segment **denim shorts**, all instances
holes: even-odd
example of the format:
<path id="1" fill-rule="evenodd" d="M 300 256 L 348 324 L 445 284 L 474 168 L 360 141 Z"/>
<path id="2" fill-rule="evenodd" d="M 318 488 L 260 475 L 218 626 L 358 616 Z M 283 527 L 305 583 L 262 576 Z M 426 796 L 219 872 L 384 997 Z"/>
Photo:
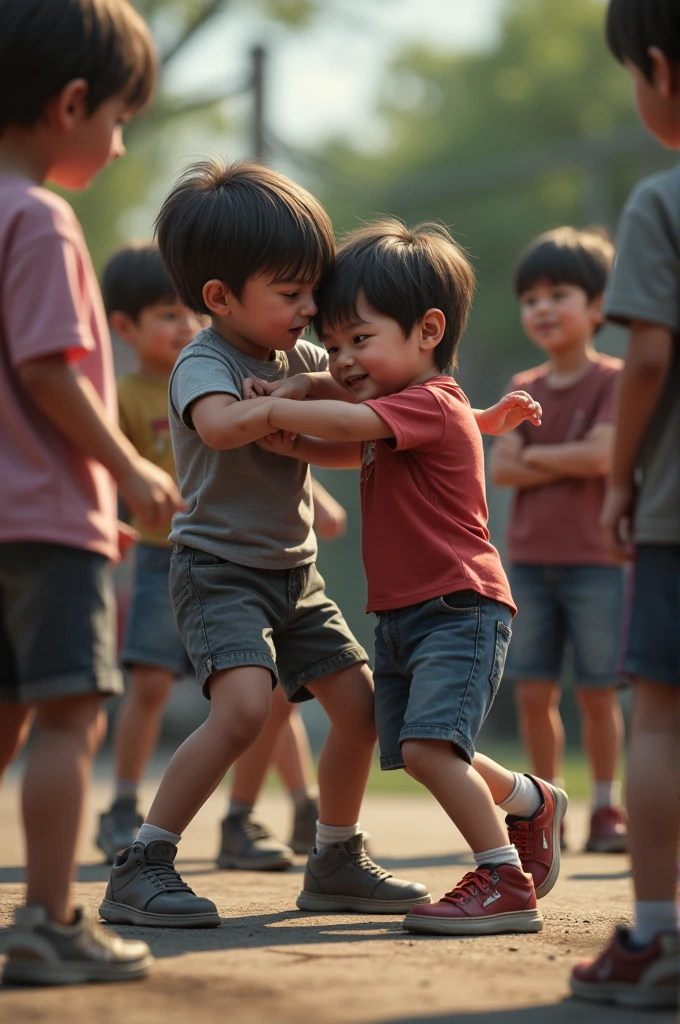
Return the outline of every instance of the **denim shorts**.
<path id="1" fill-rule="evenodd" d="M 619 659 L 624 591 L 624 570 L 614 566 L 578 565 L 543 565 L 517 564 L 510 568 L 509 577 L 512 591 L 518 610 L 513 626 L 513 640 L 506 671 L 509 677 L 522 680 L 559 681 L 566 651 L 573 653 L 574 685 L 589 688 L 602 688 L 620 685 Z"/>
<path id="2" fill-rule="evenodd" d="M 145 665 L 167 670 L 177 676 L 188 674 L 193 675 L 193 667 L 180 637 L 175 620 L 169 593 L 169 575 L 172 549 L 164 547 L 142 543 L 137 546 L 133 594 L 127 619 L 121 662 L 124 666 Z"/>
<path id="3" fill-rule="evenodd" d="M 290 702 L 300 702 L 313 697 L 306 685 L 324 676 L 368 661 L 368 656 L 351 632 L 335 603 L 326 596 L 324 581 L 313 563 L 287 570 L 269 570 L 246 567 L 180 544 L 174 544 L 170 574 L 170 593 L 178 627 L 205 696 L 210 698 L 206 682 L 213 673 L 236 667 L 258 665 L 270 670 L 274 686 L 278 680 Z"/>
<path id="4" fill-rule="evenodd" d="M 105 696 L 123 692 L 122 679 L 117 665 L 115 635 L 115 605 L 110 566 L 104 555 L 62 545 L 39 542 L 0 543 L 0 702 L 30 703 L 93 694 Z"/>
<path id="5" fill-rule="evenodd" d="M 375 632 L 375 697 L 376 721 L 383 771 L 405 767 L 400 744 L 409 739 L 429 739 L 450 741 L 462 757 L 471 764 L 474 754 L 474 743 L 492 705 L 502 677 L 511 631 L 512 612 L 508 606 L 468 590 L 450 594 L 400 609 L 381 612 Z"/>
<path id="6" fill-rule="evenodd" d="M 639 545 L 636 549 L 627 611 L 623 651 L 623 671 L 630 676 L 680 686 L 680 545 Z"/>

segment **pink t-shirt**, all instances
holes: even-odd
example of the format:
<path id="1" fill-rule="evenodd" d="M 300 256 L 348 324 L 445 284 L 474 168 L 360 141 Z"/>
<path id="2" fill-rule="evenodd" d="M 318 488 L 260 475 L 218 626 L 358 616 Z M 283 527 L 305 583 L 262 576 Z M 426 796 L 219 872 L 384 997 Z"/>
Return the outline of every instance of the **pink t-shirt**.
<path id="1" fill-rule="evenodd" d="M 515 609 L 499 554 L 490 542 L 487 520 L 482 439 L 466 396 L 451 377 L 439 376 L 389 396 L 366 402 L 391 428 L 395 438 L 365 442 L 361 478 L 362 524 L 362 549 L 368 587 L 367 612 L 402 608 L 453 592 L 470 589 Z"/>
<path id="2" fill-rule="evenodd" d="M 31 359 L 62 352 L 94 386 L 112 420 L 117 421 L 117 404 L 110 339 L 100 293 L 80 226 L 67 202 L 23 177 L 0 175 L 0 543 L 24 541 L 50 542 L 98 552 L 115 561 L 118 557 L 116 489 L 112 477 L 102 465 L 83 456 L 37 409 L 21 384 L 16 369 Z"/>

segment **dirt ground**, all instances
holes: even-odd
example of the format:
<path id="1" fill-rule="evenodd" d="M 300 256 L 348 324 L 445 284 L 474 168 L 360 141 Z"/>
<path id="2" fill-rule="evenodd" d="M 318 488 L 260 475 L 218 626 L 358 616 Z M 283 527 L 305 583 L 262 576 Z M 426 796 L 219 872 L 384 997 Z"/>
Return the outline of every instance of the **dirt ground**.
<path id="1" fill-rule="evenodd" d="M 667 1024 L 673 1016 L 594 1007 L 568 999 L 567 983 L 571 963 L 600 949 L 616 923 L 630 914 L 630 885 L 625 857 L 566 854 L 558 886 L 541 904 L 545 919 L 544 930 L 536 935 L 453 939 L 410 936 L 400 929 L 400 917 L 316 916 L 293 909 L 302 880 L 303 858 L 286 873 L 221 872 L 214 869 L 218 823 L 224 809 L 224 790 L 210 799 L 182 841 L 178 866 L 195 891 L 215 900 L 224 918 L 221 928 L 210 930 L 120 929 L 149 943 L 157 960 L 150 977 L 143 982 L 52 990 L 0 989 L 0 1020 L 5 1024 L 41 1022 L 79 1024 L 181 1024 L 196 1014 L 201 1023 L 233 1021 L 239 1024 L 380 1022 L 386 1024 L 603 1024 L 629 1020 L 638 1024 Z M 436 899 L 452 886 L 471 862 L 461 839 L 429 797 L 367 796 L 362 821 L 372 835 L 375 858 L 396 875 L 426 882 Z M 0 795 L 0 938 L 22 893 L 22 848 L 19 827 L 16 776 L 11 776 Z M 97 908 L 109 874 L 92 843 L 96 813 L 107 801 L 108 787 L 100 776 L 93 788 L 81 846 L 77 901 Z M 259 808 L 260 817 L 285 839 L 290 810 L 285 797 L 266 793 Z M 569 811 L 569 837 L 573 850 L 582 847 L 587 808 L 577 805 Z"/>

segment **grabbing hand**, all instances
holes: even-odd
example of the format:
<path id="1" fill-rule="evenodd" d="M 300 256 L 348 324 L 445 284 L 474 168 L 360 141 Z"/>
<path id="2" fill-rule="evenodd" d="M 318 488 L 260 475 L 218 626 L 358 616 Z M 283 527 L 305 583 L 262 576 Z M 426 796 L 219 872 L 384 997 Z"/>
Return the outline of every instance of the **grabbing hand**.
<path id="1" fill-rule="evenodd" d="M 301 400 L 309 396 L 311 385 L 311 378 L 305 373 L 274 381 L 267 381 L 253 377 L 248 377 L 243 380 L 242 387 L 242 395 L 243 399 L 272 396 L 285 399 Z"/>
<path id="2" fill-rule="evenodd" d="M 291 455 L 295 447 L 298 435 L 293 432 L 278 430 L 262 438 L 255 442 L 258 446 L 271 453 L 279 455 Z"/>
<path id="3" fill-rule="evenodd" d="M 600 518 L 600 525 L 602 530 L 605 547 L 612 556 L 619 561 L 626 562 L 633 561 L 634 553 L 632 535 L 632 529 L 634 498 L 634 489 L 632 485 L 627 486 L 610 484 L 607 489 Z"/>
<path id="4" fill-rule="evenodd" d="M 186 506 L 173 479 L 164 471 L 144 458 L 138 457 L 132 464 L 129 470 L 118 482 L 119 494 L 127 508 L 136 515 L 142 524 L 148 527 L 158 527 L 169 523 L 175 511 L 183 510 Z"/>
<path id="5" fill-rule="evenodd" d="M 501 435 L 513 430 L 521 423 L 526 420 L 536 426 L 541 426 L 542 408 L 529 394 L 523 391 L 515 391 L 506 395 L 497 403 L 477 415 L 477 422 L 481 432 L 493 435 Z"/>

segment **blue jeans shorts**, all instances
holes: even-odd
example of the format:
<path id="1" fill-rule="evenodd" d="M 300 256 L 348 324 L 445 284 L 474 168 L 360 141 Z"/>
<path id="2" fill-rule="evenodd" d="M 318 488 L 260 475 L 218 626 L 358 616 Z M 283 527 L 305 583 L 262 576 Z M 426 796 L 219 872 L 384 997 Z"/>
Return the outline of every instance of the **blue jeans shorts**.
<path id="1" fill-rule="evenodd" d="M 626 616 L 627 621 L 623 649 L 623 670 L 627 675 L 680 687 L 680 545 L 639 545 L 636 549 L 631 582 L 631 591 Z"/>
<path id="2" fill-rule="evenodd" d="M 133 595 L 127 619 L 121 662 L 124 666 L 145 665 L 167 670 L 177 676 L 188 674 L 194 676 L 194 670 L 178 631 L 172 607 L 169 590 L 169 574 L 172 549 L 143 543 L 137 545 Z"/>
<path id="3" fill-rule="evenodd" d="M 491 708 L 502 677 L 511 631 L 512 612 L 508 606 L 469 590 L 453 593 L 400 609 L 381 612 L 375 632 L 375 709 L 382 770 L 404 768 L 401 745 L 407 739 L 428 739 L 450 741 L 466 762 L 472 762 L 476 737 Z"/>
<path id="4" fill-rule="evenodd" d="M 566 651 L 569 647 L 573 654 L 574 682 L 578 687 L 603 688 L 621 685 L 621 677 L 618 670 L 624 591 L 624 570 L 614 566 L 578 565 L 540 565 L 518 564 L 512 566 L 509 573 L 511 588 L 518 610 L 513 626 L 513 642 L 506 670 L 508 676 L 521 680 L 559 681 Z"/>

